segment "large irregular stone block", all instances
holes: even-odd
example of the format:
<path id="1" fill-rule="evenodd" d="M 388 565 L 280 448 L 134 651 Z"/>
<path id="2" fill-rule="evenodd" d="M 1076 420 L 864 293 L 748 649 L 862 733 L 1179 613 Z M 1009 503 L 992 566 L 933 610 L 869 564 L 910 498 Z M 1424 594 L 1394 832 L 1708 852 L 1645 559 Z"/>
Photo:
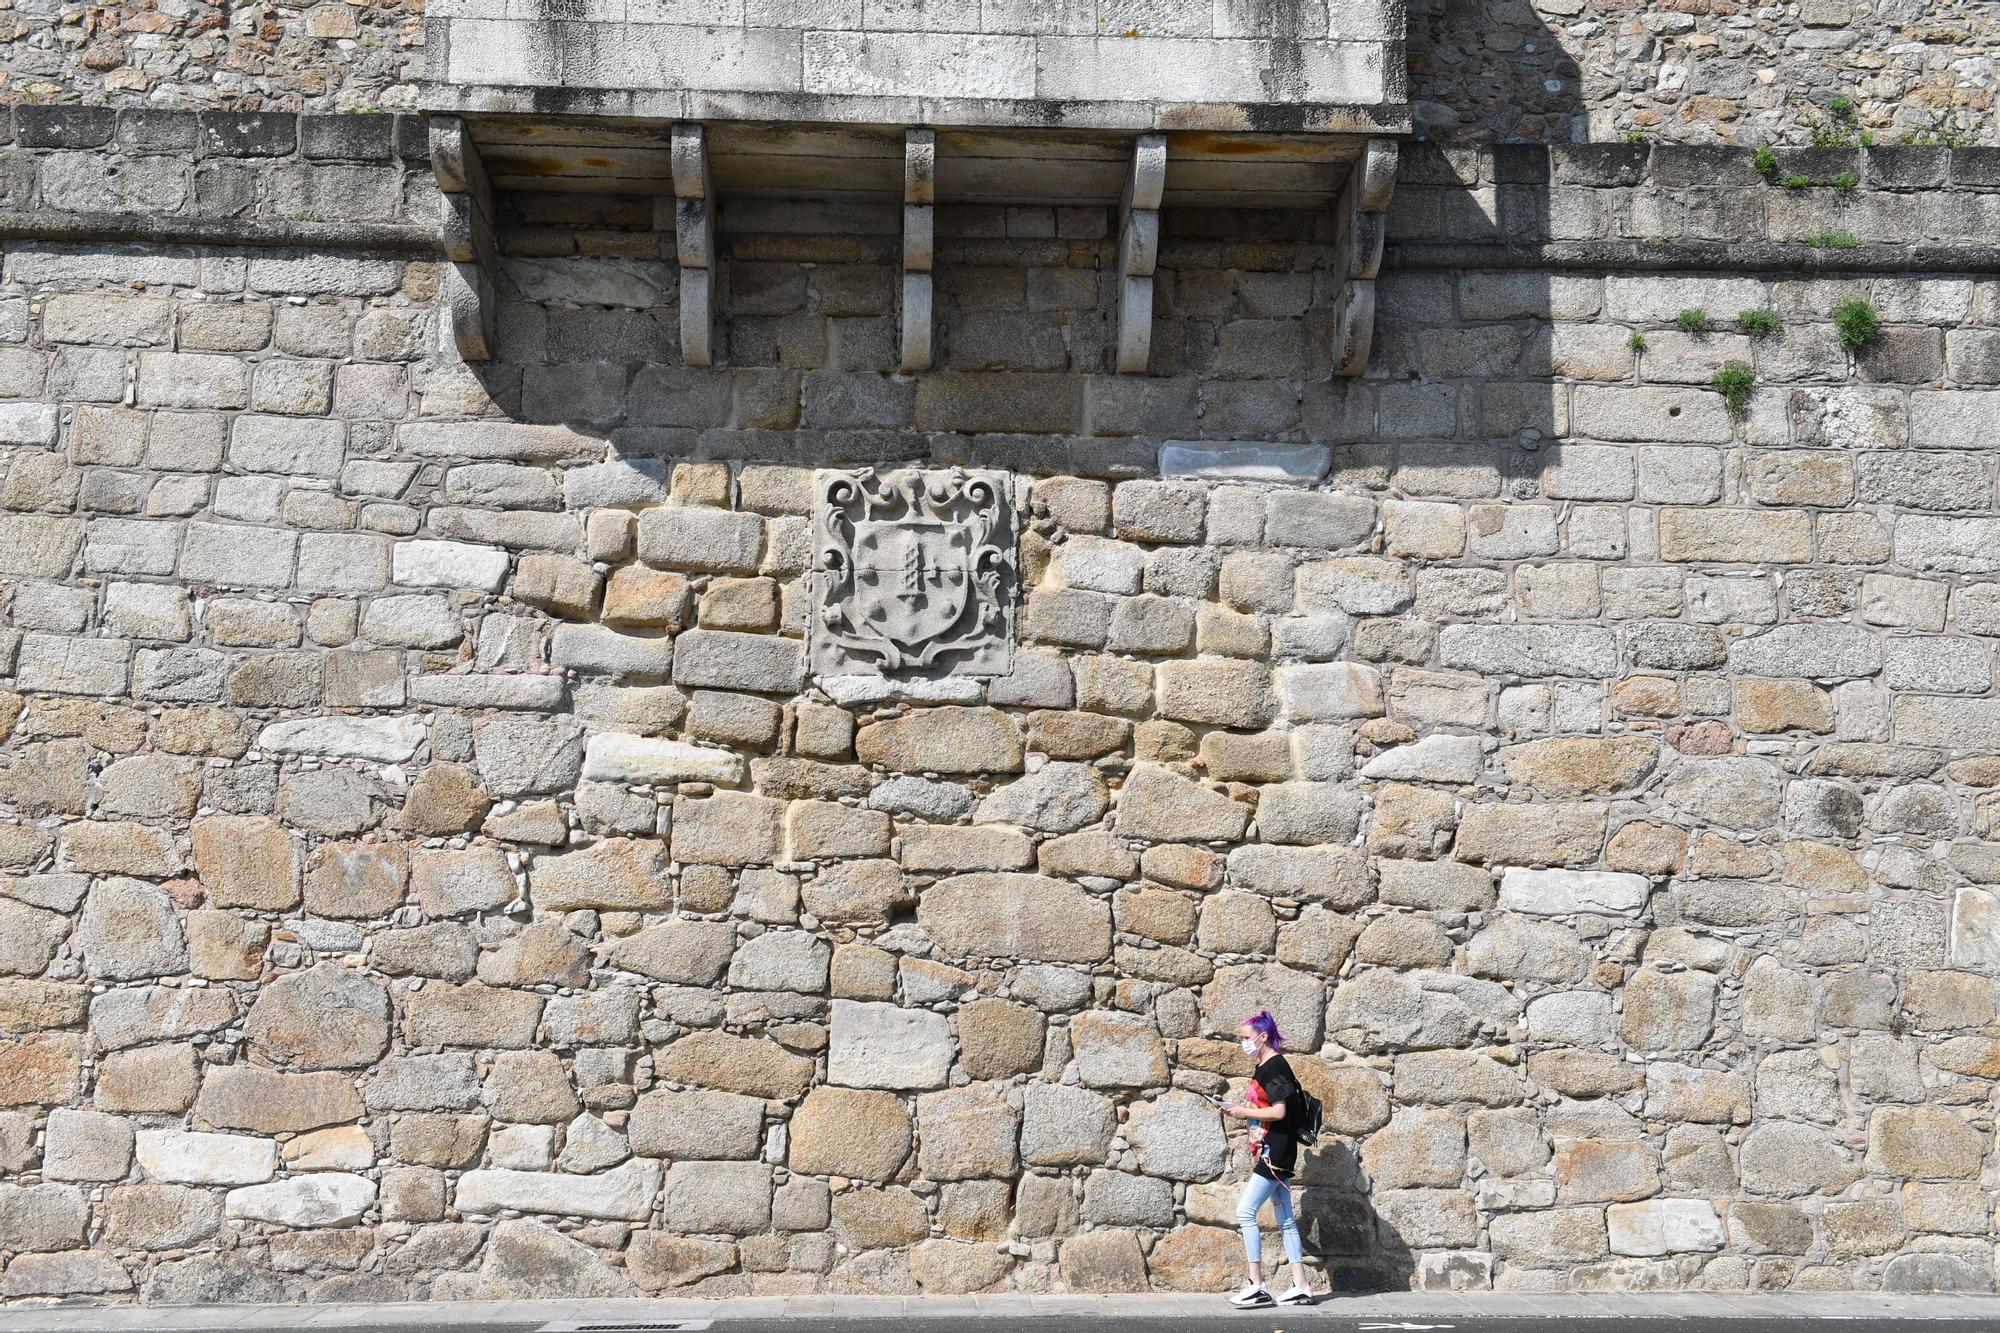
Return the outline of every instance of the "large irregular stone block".
<path id="1" fill-rule="evenodd" d="M 258 734 L 258 747 L 270 753 L 391 763 L 407 762 L 425 739 L 425 724 L 413 718 L 327 716 L 270 723 Z"/>
<path id="2" fill-rule="evenodd" d="M 1125 1132 L 1138 1157 L 1139 1169 L 1149 1175 L 1170 1180 L 1191 1181 L 1211 1180 L 1221 1173 L 1226 1161 L 1228 1148 L 1217 1108 L 1206 1099 L 1190 1093 L 1170 1092 L 1151 1102 L 1133 1106 Z"/>
<path id="3" fill-rule="evenodd" d="M 1030 1165 L 1061 1167 L 1102 1164 L 1107 1158 L 1116 1124 L 1116 1108 L 1108 1098 L 1085 1088 L 1060 1084 L 1032 1083 L 1025 1089 L 1023 1115 L 1019 1142 L 1022 1161 Z"/>
<path id="4" fill-rule="evenodd" d="M 228 1217 L 294 1228 L 345 1226 L 357 1222 L 376 1199 L 377 1183 L 363 1176 L 338 1172 L 314 1172 L 288 1177 L 284 1180 L 232 1189 L 225 1198 L 224 1209 Z"/>
<path id="5" fill-rule="evenodd" d="M 1516 911 L 1540 915 L 1565 916 L 1586 913 L 1632 916 L 1642 909 L 1652 886 L 1645 876 L 1618 872 L 1508 867 L 1502 874 L 1499 893 L 1501 904 Z"/>
<path id="6" fill-rule="evenodd" d="M 1070 1025 L 1070 1039 L 1079 1077 L 1086 1086 L 1096 1088 L 1148 1088 L 1166 1084 L 1169 1068 L 1159 1033 L 1152 1023 L 1137 1015 L 1094 1010 L 1077 1016 Z"/>
<path id="7" fill-rule="evenodd" d="M 482 1170 L 466 1172 L 459 1180 L 453 1197 L 458 1210 L 470 1213 L 489 1213 L 504 1209 L 538 1213 L 639 1221 L 650 1216 L 661 1191 L 662 1169 L 658 1162 L 635 1160 L 593 1175 L 517 1170 Z"/>
<path id="8" fill-rule="evenodd" d="M 643 1155 L 665 1157 L 676 1160 L 741 1160 L 757 1157 L 763 1137 L 764 1108 L 760 1099 L 735 1093 L 706 1091 L 676 1092 L 655 1090 L 640 1097 L 632 1111 L 627 1131 L 633 1152 Z"/>
<path id="9" fill-rule="evenodd" d="M 1115 828 L 1119 836 L 1164 842 L 1185 841 L 1236 840 L 1242 837 L 1252 814 L 1249 806 L 1162 767 L 1141 763 L 1133 768 L 1118 794 Z"/>
<path id="10" fill-rule="evenodd" d="M 1247 891 L 1270 898 L 1286 898 L 1318 904 L 1339 911 L 1349 911 L 1371 902 L 1375 892 L 1369 876 L 1367 859 L 1356 848 L 1335 846 L 1265 846 L 1252 844 L 1231 848 L 1226 861 L 1229 881 Z"/>
<path id="11" fill-rule="evenodd" d="M 942 1087 L 953 1060 L 954 1044 L 946 1017 L 926 1010 L 904 1009 L 892 1004 L 835 999 L 831 1006 L 827 1074 L 827 1082 L 849 1087 L 909 1090 Z"/>
<path id="12" fill-rule="evenodd" d="M 1019 731 L 1013 719 L 995 708 L 943 706 L 917 709 L 898 718 L 862 726 L 854 739 L 859 762 L 898 773 L 1019 773 L 1025 758 Z"/>
<path id="13" fill-rule="evenodd" d="M 664 908 L 671 903 L 671 886 L 665 868 L 665 846 L 658 840 L 644 838 L 609 838 L 578 851 L 536 858 L 529 871 L 529 895 L 537 907 L 546 911 L 569 911 L 582 909 L 643 910 Z"/>
<path id="14" fill-rule="evenodd" d="M 1521 1013 L 1521 1003 L 1510 991 L 1491 981 L 1437 972 L 1397 973 L 1380 968 L 1359 974 L 1336 988 L 1325 1019 L 1332 1037 L 1347 1049 L 1363 1054 L 1468 1046 L 1481 1031 L 1505 1025 Z"/>
<path id="15" fill-rule="evenodd" d="M 1857 1178 L 1861 1170 L 1848 1151 L 1829 1139 L 1823 1127 L 1774 1120 L 1754 1127 L 1745 1136 L 1739 1151 L 1743 1188 L 1751 1194 L 1792 1199 L 1814 1193 L 1836 1194 Z"/>
<path id="16" fill-rule="evenodd" d="M 821 1087 L 812 1091 L 791 1118 L 789 1129 L 789 1165 L 792 1171 L 812 1175 L 835 1175 L 884 1182 L 894 1179 L 909 1156 L 914 1134 L 910 1114 L 900 1098 L 888 1092 Z"/>
<path id="17" fill-rule="evenodd" d="M 1287 1051 L 1312 1052 L 1320 1047 L 1326 1002 L 1324 989 L 1317 977 L 1273 963 L 1235 965 L 1218 968 L 1212 981 L 1202 991 L 1202 1011 L 1208 1030 L 1234 1038 L 1242 1022 L 1266 1009 L 1277 1020 Z"/>
<path id="18" fill-rule="evenodd" d="M 1018 1143 L 1021 1113 L 1002 1084 L 977 1084 L 918 1097 L 917 1121 L 920 1131 L 920 1164 L 925 1175 L 934 1180 L 954 1180 L 1010 1178 L 1019 1173 Z"/>
<path id="19" fill-rule="evenodd" d="M 840 1244 L 852 1251 L 897 1249 L 920 1242 L 929 1234 L 929 1218 L 923 1201 L 907 1188 L 892 1186 L 884 1188 L 861 1188 L 844 1191 L 833 1198 L 831 1209 L 833 1231 Z"/>
<path id="20" fill-rule="evenodd" d="M 1078 1294 L 1135 1292 L 1148 1290 L 1148 1270 L 1136 1234 L 1129 1229 L 1104 1229 L 1071 1236 L 1063 1242 L 1060 1253 L 1060 1270 L 1064 1286 L 1070 1291 Z"/>
<path id="21" fill-rule="evenodd" d="M 1504 748 L 1499 757 L 1510 782 L 1530 789 L 1536 797 L 1559 800 L 1628 790 L 1640 784 L 1652 771 L 1660 753 L 1658 742 L 1642 737 L 1570 737 L 1529 742 Z"/>
<path id="22" fill-rule="evenodd" d="M 591 736 L 586 745 L 582 776 L 591 780 L 649 785 L 696 781 L 733 785 L 741 781 L 747 768 L 744 758 L 729 751 L 660 738 L 601 731 Z"/>
<path id="23" fill-rule="evenodd" d="M 387 990 L 352 971 L 334 964 L 321 964 L 307 971 L 278 979 L 262 989 L 246 1021 L 246 1031 L 254 1048 L 269 1061 L 303 1071 L 360 1068 L 371 1064 L 387 1051 L 390 1038 L 390 1004 Z"/>
<path id="24" fill-rule="evenodd" d="M 652 1231 L 640 1231 L 633 1236 L 627 1250 L 627 1270 L 639 1285 L 650 1292 L 680 1288 L 734 1268 L 739 1260 L 739 1247 L 729 1243 L 667 1235 Z"/>
<path id="25" fill-rule="evenodd" d="M 183 1248 L 215 1234 L 222 1221 L 222 1202 L 213 1191 L 174 1184 L 137 1184 L 113 1188 L 106 1196 L 103 1242 L 116 1248 L 156 1251 Z M 257 1183 L 253 1181 L 224 1181 L 216 1183 Z"/>
<path id="26" fill-rule="evenodd" d="M 773 1191 L 770 1167 L 758 1162 L 687 1162 L 674 1164 L 667 1172 L 660 1212 L 668 1227 L 687 1232 L 754 1235 L 770 1227 Z"/>
<path id="27" fill-rule="evenodd" d="M 86 897 L 73 942 L 92 976 L 113 980 L 129 980 L 169 975 L 185 970 L 187 958 L 183 929 L 171 901 L 163 891 L 137 880 L 113 878 L 97 882 Z"/>
<path id="28" fill-rule="evenodd" d="M 89 1220 L 89 1205 L 79 1188 L 65 1184 L 18 1185 L 0 1183 L 0 1247 L 16 1253 L 79 1249 L 83 1244 Z"/>
<path id="29" fill-rule="evenodd" d="M 12 899 L 0 899 L 0 975 L 37 976 L 45 970 L 71 929 L 71 920 L 64 914 L 39 909 Z"/>
<path id="30" fill-rule="evenodd" d="M 719 792 L 704 798 L 680 796 L 673 801 L 672 847 L 674 859 L 680 862 L 733 867 L 774 863 L 784 858 L 784 802 L 739 792 Z"/>
<path id="31" fill-rule="evenodd" d="M 975 807 L 973 818 L 976 823 L 1007 823 L 1049 834 L 1066 834 L 1099 822 L 1110 804 L 1107 787 L 1094 768 L 1081 763 L 1051 762 L 1032 774 L 999 787 Z"/>
<path id="32" fill-rule="evenodd" d="M 51 1112 L 45 1132 L 42 1173 L 49 1180 L 104 1182 L 124 1179 L 131 1164 L 134 1150 L 134 1130 L 132 1122 L 120 1116 L 98 1112 L 57 1108 Z"/>
<path id="33" fill-rule="evenodd" d="M 282 911 L 297 905 L 300 900 L 301 849 L 295 839 L 275 821 L 263 816 L 219 815 L 196 820 L 190 831 L 195 869 L 213 907 Z"/>
<path id="34" fill-rule="evenodd" d="M 729 922 L 705 921 L 676 918 L 646 928 L 616 943 L 605 959 L 613 967 L 677 985 L 710 986 L 720 980 L 728 970 L 735 945 L 735 929 Z"/>
<path id="35" fill-rule="evenodd" d="M 1866 1165 L 1870 1171 L 1926 1179 L 1976 1178 L 1991 1147 L 1991 1134 L 1980 1131 L 1942 1107 L 1876 1107 L 1869 1117 Z"/>
<path id="36" fill-rule="evenodd" d="M 94 1042 L 104 1050 L 117 1050 L 159 1040 L 180 1040 L 219 1030 L 238 1019 L 235 993 L 225 988 L 145 986 L 107 990 L 91 999 L 90 1025 Z"/>
<path id="37" fill-rule="evenodd" d="M 264 1134 L 311 1130 L 357 1120 L 363 1115 L 363 1103 L 350 1078 L 332 1072 L 283 1074 L 249 1064 L 211 1068 L 204 1077 L 196 1111 L 199 1120 L 221 1129 L 241 1129 Z"/>
<path id="38" fill-rule="evenodd" d="M 523 1219 L 501 1221 L 494 1229 L 474 1284 L 455 1294 L 467 1299 L 562 1300 L 635 1297 L 642 1294 L 632 1281 L 606 1263 L 596 1251 L 542 1223 Z"/>
<path id="39" fill-rule="evenodd" d="M 776 1100 L 790 1100 L 802 1094 L 813 1082 L 816 1067 L 812 1060 L 788 1052 L 771 1040 L 736 1036 L 720 1032 L 694 1032 L 656 1051 L 654 1061 L 657 1078 L 690 1087 L 716 1089 Z"/>
<path id="40" fill-rule="evenodd" d="M 1065 881 L 1025 873 L 993 872 L 949 877 L 920 894 L 917 923 L 935 939 L 945 956 L 964 958 L 1019 958 L 1050 962 L 1097 962 L 1109 955 L 1111 943 L 1110 904 Z"/>

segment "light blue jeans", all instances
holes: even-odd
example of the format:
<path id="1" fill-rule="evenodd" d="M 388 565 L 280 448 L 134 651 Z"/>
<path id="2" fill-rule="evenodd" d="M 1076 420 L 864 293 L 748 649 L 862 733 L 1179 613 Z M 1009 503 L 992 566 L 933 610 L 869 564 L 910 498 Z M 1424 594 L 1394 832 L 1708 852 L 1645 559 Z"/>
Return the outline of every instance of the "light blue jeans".
<path id="1" fill-rule="evenodd" d="M 1243 1235 L 1247 1261 L 1254 1264 L 1261 1263 L 1261 1235 L 1256 1215 L 1266 1200 L 1272 1201 L 1287 1259 L 1293 1263 L 1301 1263 L 1303 1256 L 1302 1240 L 1295 1220 L 1290 1189 L 1287 1184 L 1253 1172 L 1240 1199 L 1237 1211 L 1237 1221 Z"/>

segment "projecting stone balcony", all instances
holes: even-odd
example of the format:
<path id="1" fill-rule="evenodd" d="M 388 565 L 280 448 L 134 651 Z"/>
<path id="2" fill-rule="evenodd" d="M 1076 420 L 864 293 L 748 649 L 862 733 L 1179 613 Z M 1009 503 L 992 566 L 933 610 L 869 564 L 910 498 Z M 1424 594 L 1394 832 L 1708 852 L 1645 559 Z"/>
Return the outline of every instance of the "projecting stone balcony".
<path id="1" fill-rule="evenodd" d="M 498 0 L 449 0 L 429 6 L 426 23 L 431 108 L 461 112 L 681 120 L 981 127 L 1392 133 L 1406 129 L 1403 6 L 1395 0 L 985 0 Z"/>
<path id="2" fill-rule="evenodd" d="M 905 234 L 901 368 L 917 372 L 930 366 L 931 209 L 938 203 L 1120 205 L 1118 370 L 1146 367 L 1160 209 L 1183 207 L 1339 209 L 1343 372 L 1357 373 L 1366 360 L 1384 212 L 1393 185 L 1396 137 L 1407 132 L 1402 4 L 1395 0 L 740 0 L 438 0 L 426 13 L 427 93 L 440 185 L 447 192 L 446 249 L 458 266 L 449 280 L 457 346 L 469 360 L 484 358 L 492 191 L 589 191 L 656 196 L 664 247 L 679 262 L 683 353 L 691 364 L 711 363 L 717 199 L 737 194 L 902 205 Z"/>

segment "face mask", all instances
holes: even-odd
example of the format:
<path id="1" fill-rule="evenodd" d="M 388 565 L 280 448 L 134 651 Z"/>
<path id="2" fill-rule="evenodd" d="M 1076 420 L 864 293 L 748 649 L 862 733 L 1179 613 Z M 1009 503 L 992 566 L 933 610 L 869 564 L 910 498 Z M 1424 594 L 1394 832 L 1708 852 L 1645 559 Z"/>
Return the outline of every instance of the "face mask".
<path id="1" fill-rule="evenodd" d="M 1245 1053 L 1254 1055 L 1257 1050 L 1257 1044 L 1251 1039 L 1245 1037 L 1240 1044 Z"/>

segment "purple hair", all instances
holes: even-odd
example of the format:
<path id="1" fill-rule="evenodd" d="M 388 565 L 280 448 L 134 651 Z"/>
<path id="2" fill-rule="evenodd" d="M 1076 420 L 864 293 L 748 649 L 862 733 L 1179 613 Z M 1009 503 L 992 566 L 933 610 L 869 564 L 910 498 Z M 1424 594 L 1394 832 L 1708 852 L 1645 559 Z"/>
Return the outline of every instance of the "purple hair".
<path id="1" fill-rule="evenodd" d="M 1283 1040 L 1273 1015 L 1266 1009 L 1245 1020 L 1244 1025 L 1257 1031 L 1274 1051 L 1282 1051 Z"/>

